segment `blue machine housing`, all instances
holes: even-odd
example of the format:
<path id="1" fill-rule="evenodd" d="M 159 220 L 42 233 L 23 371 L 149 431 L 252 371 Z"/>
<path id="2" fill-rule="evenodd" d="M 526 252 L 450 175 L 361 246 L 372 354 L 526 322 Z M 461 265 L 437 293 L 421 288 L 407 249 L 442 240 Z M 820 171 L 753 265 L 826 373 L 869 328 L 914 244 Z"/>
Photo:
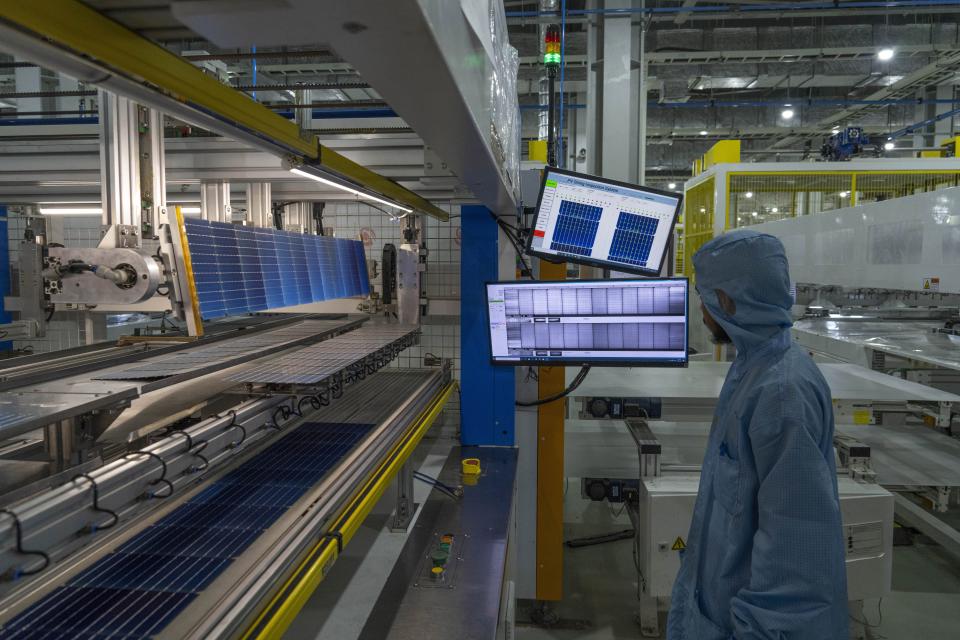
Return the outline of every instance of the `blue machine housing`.
<path id="1" fill-rule="evenodd" d="M 847 160 L 863 151 L 865 146 L 870 145 L 870 140 L 861 127 L 848 127 L 832 135 L 823 145 L 821 149 L 821 156 L 825 159 L 831 161 L 840 161 Z"/>

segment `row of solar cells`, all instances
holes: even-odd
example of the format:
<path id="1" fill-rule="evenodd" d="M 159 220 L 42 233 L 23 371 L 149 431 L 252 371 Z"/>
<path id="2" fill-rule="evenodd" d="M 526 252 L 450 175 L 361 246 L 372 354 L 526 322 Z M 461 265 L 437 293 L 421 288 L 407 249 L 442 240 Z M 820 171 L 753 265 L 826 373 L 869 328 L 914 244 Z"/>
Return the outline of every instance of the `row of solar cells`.
<path id="1" fill-rule="evenodd" d="M 213 222 L 187 218 L 185 226 L 201 314 L 206 319 L 333 299 L 369 294 L 369 286 L 364 249 L 359 241 Z"/>
<path id="2" fill-rule="evenodd" d="M 328 423 L 307 423 L 290 432 L 150 526 L 9 621 L 0 624 L 0 640 L 44 638 L 57 639 L 117 638 L 142 639 L 155 637 L 271 525 L 339 463 L 372 428 L 372 424 Z"/>

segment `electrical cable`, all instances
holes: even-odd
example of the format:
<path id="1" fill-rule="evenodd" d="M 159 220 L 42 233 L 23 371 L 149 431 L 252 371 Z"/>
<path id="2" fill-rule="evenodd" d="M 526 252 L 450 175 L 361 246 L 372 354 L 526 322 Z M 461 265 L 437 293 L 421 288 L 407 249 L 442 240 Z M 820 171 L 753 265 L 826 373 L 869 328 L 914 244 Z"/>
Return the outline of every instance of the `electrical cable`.
<path id="1" fill-rule="evenodd" d="M 443 487 L 456 494 L 462 493 L 462 489 L 458 487 L 454 487 L 446 484 L 442 482 L 438 479 L 434 477 L 416 470 L 412 472 L 416 477 L 420 477 L 437 485 Z"/>
<path id="2" fill-rule="evenodd" d="M 502 220 L 491 211 L 490 214 L 503 231 L 517 253 L 517 256 L 526 271 L 526 275 L 532 280 L 536 280 L 533 275 L 533 271 L 526 259 L 522 247 L 522 243 L 518 237 L 514 236 L 511 232 L 512 227 Z"/>
<path id="3" fill-rule="evenodd" d="M 50 563 L 50 557 L 46 552 L 38 550 L 28 550 L 23 548 L 23 539 L 22 526 L 19 517 L 12 510 L 3 508 L 5 509 L 0 509 L 0 513 L 4 513 L 10 516 L 14 522 L 16 549 L 19 554 L 24 555 L 34 555 L 39 556 L 45 561 L 42 565 L 36 569 L 26 570 L 17 569 L 15 578 L 33 575 L 39 573 L 48 567 Z"/>
<path id="4" fill-rule="evenodd" d="M 553 395 L 533 401 L 526 402 L 516 401 L 514 405 L 523 407 L 538 406 L 550 403 L 565 397 L 578 388 L 585 378 L 591 369 L 591 365 L 584 365 L 569 386 L 562 391 Z"/>
<path id="5" fill-rule="evenodd" d="M 172 482 L 166 478 L 168 469 L 166 461 L 156 453 L 144 450 L 131 453 L 123 456 L 123 459 L 128 459 L 134 455 L 146 455 L 155 459 L 160 463 L 162 472 L 161 477 L 155 480 L 148 482 L 148 486 L 163 483 L 169 488 L 169 493 L 161 495 L 154 493 L 148 495 L 152 498 L 164 499 L 170 497 L 174 492 L 175 488 Z"/>
<path id="6" fill-rule="evenodd" d="M 441 493 L 455 500 L 460 500 L 459 496 L 439 484 L 428 479 L 420 476 L 415 473 L 413 476 L 415 479 L 430 485 L 435 489 Z"/>
<path id="7" fill-rule="evenodd" d="M 569 548 L 579 548 L 609 543 L 633 538 L 636 535 L 634 529 L 625 529 L 617 532 L 567 540 L 564 544 Z"/>
<path id="8" fill-rule="evenodd" d="M 73 477 L 74 481 L 81 478 L 88 480 L 92 486 L 93 502 L 92 507 L 94 511 L 105 513 L 111 516 L 112 520 L 109 524 L 102 526 L 95 525 L 90 525 L 90 530 L 92 534 L 99 530 L 105 530 L 114 527 L 119 521 L 119 516 L 115 511 L 99 506 L 99 488 L 97 483 L 92 476 L 86 473 L 82 473 Z"/>

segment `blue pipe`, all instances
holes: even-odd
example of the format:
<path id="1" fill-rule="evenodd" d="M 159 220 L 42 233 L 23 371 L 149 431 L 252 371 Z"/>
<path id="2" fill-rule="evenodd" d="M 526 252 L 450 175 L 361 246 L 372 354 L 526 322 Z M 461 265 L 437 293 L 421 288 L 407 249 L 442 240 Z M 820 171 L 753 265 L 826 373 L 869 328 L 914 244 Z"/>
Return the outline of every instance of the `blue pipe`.
<path id="1" fill-rule="evenodd" d="M 565 110 L 564 105 L 565 98 L 564 87 L 565 51 L 565 31 L 566 9 L 566 0 L 561 0 L 561 40 L 559 102 L 560 103 L 559 116 L 559 123 L 557 140 L 558 150 L 557 154 L 558 166 L 561 168 L 566 168 L 566 159 L 564 155 L 563 143 L 564 137 L 564 114 Z"/>
<path id="2" fill-rule="evenodd" d="M 45 118 L 20 118 L 4 119 L 0 120 L 0 126 L 17 126 L 40 125 L 62 125 L 85 124 L 98 124 L 99 120 L 98 116 L 88 116 L 86 117 Z"/>
<path id="3" fill-rule="evenodd" d="M 256 47 L 255 45 L 251 47 L 251 52 L 255 56 L 252 59 L 252 84 L 255 88 L 257 84 L 257 63 L 255 55 L 256 54 Z M 252 97 L 255 101 L 257 98 L 257 93 L 255 89 L 252 93 Z"/>
<path id="4" fill-rule="evenodd" d="M 887 140 L 895 140 L 908 134 L 915 133 L 917 129 L 923 128 L 940 121 L 954 116 L 960 113 L 960 107 L 955 109 L 945 112 L 934 117 L 905 127 L 892 133 L 887 136 Z"/>
<path id="5" fill-rule="evenodd" d="M 840 9 L 893 8 L 916 8 L 960 5 L 959 0 L 852 0 L 848 2 L 839 3 L 829 1 L 812 3 L 804 2 L 785 2 L 760 5 L 726 5 L 659 7 L 644 8 L 592 9 L 571 10 L 565 15 L 574 16 L 599 15 L 655 15 L 660 14 L 673 15 L 683 13 L 727 13 L 731 12 L 748 13 Z M 505 13 L 508 18 L 559 17 L 561 12 L 553 11 L 513 11 Z"/>
<path id="6" fill-rule="evenodd" d="M 396 112 L 391 108 L 372 108 L 350 109 L 326 108 L 312 109 L 312 117 L 316 119 L 359 118 L 397 117 Z M 275 111 L 276 114 L 288 119 L 294 119 L 294 110 Z"/>

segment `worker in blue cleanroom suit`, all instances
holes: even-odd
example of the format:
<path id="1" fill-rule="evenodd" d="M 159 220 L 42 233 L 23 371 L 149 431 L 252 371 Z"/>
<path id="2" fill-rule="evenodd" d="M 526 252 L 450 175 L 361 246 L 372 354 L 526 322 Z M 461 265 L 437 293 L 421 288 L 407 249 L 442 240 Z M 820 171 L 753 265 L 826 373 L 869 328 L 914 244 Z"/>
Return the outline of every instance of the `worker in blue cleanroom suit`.
<path id="1" fill-rule="evenodd" d="M 830 390 L 812 359 L 790 340 L 792 298 L 784 246 L 774 236 L 738 229 L 707 242 L 693 258 L 704 321 L 718 342 L 734 342 L 737 352 L 718 400 L 703 466 L 698 496 L 678 575 L 673 590 L 667 637 L 671 640 L 717 640 L 724 639 L 845 640 L 849 636 L 844 546 L 833 449 L 834 424 Z"/>

